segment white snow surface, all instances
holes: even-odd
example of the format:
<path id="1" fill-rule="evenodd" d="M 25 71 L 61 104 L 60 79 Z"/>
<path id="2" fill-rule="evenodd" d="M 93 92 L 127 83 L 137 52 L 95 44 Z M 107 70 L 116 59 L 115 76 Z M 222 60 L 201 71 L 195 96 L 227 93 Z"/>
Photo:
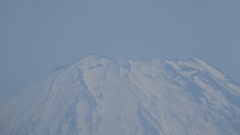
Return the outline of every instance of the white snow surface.
<path id="1" fill-rule="evenodd" d="M 228 77 L 199 58 L 193 58 L 189 60 L 171 60 L 155 59 L 147 61 L 117 60 L 111 60 L 105 57 L 95 55 L 91 55 L 74 64 L 56 71 L 46 79 L 38 84 L 9 97 L 4 97 L 0 99 L 0 134 L 3 135 L 231 135 L 239 135 L 240 131 L 240 87 L 227 78 Z"/>

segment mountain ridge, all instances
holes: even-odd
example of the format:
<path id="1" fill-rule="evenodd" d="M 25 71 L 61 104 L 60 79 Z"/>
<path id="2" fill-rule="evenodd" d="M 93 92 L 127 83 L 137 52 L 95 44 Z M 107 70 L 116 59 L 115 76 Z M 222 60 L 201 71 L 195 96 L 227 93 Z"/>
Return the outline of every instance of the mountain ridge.
<path id="1" fill-rule="evenodd" d="M 48 78 L 42 82 L 30 88 L 11 98 L 0 98 L 0 105 L 1 110 L 0 123 L 0 134 L 77 134 L 84 135 L 88 134 L 97 135 L 113 134 L 120 135 L 124 134 L 128 135 L 133 134 L 137 135 L 178 134 L 238 134 L 240 131 L 240 99 L 240 87 L 232 83 L 226 75 L 215 69 L 201 59 L 194 57 L 188 60 L 174 60 L 154 59 L 146 61 L 120 60 L 113 60 L 97 55 L 91 55 L 71 65 L 56 71 Z"/>

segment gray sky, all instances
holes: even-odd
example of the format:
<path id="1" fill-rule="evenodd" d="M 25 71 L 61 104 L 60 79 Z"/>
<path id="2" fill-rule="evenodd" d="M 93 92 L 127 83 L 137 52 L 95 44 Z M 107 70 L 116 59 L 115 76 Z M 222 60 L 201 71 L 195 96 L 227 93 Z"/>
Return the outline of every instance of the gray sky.
<path id="1" fill-rule="evenodd" d="M 166 59 L 187 59 L 195 55 L 205 60 L 215 67 L 228 75 L 239 84 L 240 82 L 240 22 L 240 0 L 173 0 L 127 1 L 103 0 L 99 1 L 69 0 L 53 0 L 49 1 L 43 0 L 0 0 L 0 94 L 3 95 L 22 89 L 40 80 L 55 67 L 66 64 L 70 64 L 90 54 L 97 54 L 104 55 L 113 59 L 148 59 L 160 57 Z"/>

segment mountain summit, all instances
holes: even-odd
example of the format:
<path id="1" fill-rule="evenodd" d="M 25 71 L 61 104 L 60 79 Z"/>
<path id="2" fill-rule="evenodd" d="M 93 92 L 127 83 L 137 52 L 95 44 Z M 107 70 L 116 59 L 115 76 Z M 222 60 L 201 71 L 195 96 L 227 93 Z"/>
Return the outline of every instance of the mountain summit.
<path id="1" fill-rule="evenodd" d="M 91 55 L 69 66 L 65 66 L 56 70 L 45 80 L 13 96 L 0 98 L 0 134 L 5 135 L 28 135 L 129 135 L 210 135 L 239 135 L 240 131 L 240 86 L 232 82 L 228 77 L 199 58 L 194 57 L 189 60 L 174 60 L 154 59 L 147 61 L 117 60 L 111 60 L 105 57 L 95 55 Z"/>

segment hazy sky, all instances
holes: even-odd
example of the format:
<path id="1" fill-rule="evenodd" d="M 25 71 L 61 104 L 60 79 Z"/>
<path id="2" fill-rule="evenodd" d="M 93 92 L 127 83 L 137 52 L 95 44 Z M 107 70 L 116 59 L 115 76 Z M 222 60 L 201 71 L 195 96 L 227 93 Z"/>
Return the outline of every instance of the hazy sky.
<path id="1" fill-rule="evenodd" d="M 30 85 L 40 80 L 55 67 L 66 64 L 70 64 L 90 54 L 97 54 L 104 55 L 113 59 L 148 59 L 160 57 L 166 59 L 187 59 L 195 55 L 205 60 L 215 67 L 228 75 L 238 83 L 240 82 L 240 0 L 185 0 L 181 1 L 177 0 L 142 0 L 138 1 L 114 0 L 102 0 L 100 1 L 80 0 L 2 0 L 0 2 L 0 94 L 4 94 L 25 88 Z"/>

